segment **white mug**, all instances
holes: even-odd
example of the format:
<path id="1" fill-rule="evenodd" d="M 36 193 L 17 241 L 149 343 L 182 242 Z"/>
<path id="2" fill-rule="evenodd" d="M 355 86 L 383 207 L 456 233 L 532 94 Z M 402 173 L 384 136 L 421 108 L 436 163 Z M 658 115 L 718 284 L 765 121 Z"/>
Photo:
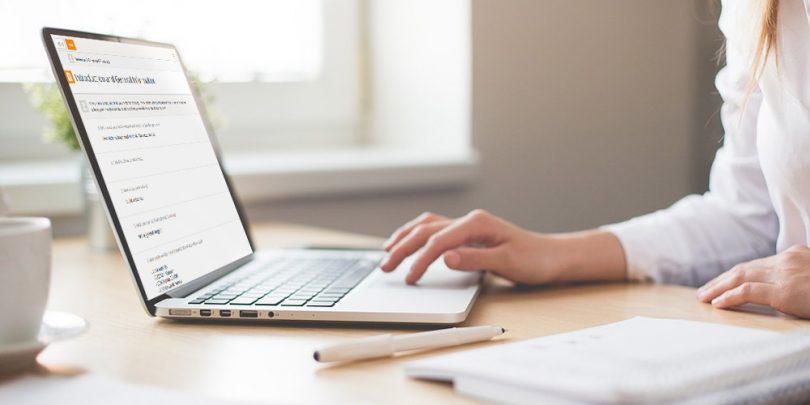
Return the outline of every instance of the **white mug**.
<path id="1" fill-rule="evenodd" d="M 34 341 L 38 336 L 49 291 L 51 264 L 51 224 L 47 218 L 27 217 L 0 217 L 0 346 L 22 342 Z"/>

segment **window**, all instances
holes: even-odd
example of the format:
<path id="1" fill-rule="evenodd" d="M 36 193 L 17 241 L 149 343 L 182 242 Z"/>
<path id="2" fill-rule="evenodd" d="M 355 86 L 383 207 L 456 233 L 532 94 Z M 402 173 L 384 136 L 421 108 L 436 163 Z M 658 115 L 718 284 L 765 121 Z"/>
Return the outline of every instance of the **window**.
<path id="1" fill-rule="evenodd" d="M 471 33 L 469 0 L 407 0 L 385 1 L 353 0 L 145 0 L 133 3 L 95 0 L 50 1 L 42 0 L 6 0 L 0 3 L 0 37 L 5 39 L 0 60 L 0 187 L 10 196 L 14 213 L 74 215 L 82 208 L 78 190 L 79 164 L 62 146 L 44 143 L 40 135 L 47 122 L 30 104 L 20 82 L 51 79 L 39 33 L 42 25 L 139 37 L 176 44 L 189 69 L 214 82 L 207 86 L 225 123 L 215 130 L 224 153 L 224 164 L 244 202 L 335 193 L 350 193 L 464 184 L 474 178 L 478 158 L 471 146 Z"/>
<path id="2" fill-rule="evenodd" d="M 88 0 L 54 1 L 50 0 L 5 1 L 0 6 L 0 38 L 16 38 L 12 41 L 4 40 L 4 56 L 0 61 L 0 81 L 13 82 L 51 80 L 51 74 L 44 57 L 38 28 L 48 26 L 134 37 L 173 43 L 180 49 L 188 68 L 207 78 L 228 82 L 241 81 L 267 81 L 282 82 L 315 80 L 321 73 L 323 53 L 323 5 L 320 0 L 242 0 L 231 3 L 235 7 L 222 7 L 221 1 L 205 0 L 142 0 L 135 3 Z"/>
<path id="3" fill-rule="evenodd" d="M 206 87 L 215 100 L 214 105 L 224 119 L 216 132 L 225 152 L 312 144 L 343 145 L 357 141 L 358 89 L 358 7 L 355 0 L 328 1 L 322 0 L 232 0 L 225 8 L 220 0 L 179 1 L 147 0 L 132 3 L 97 0 L 75 0 L 68 2 L 31 0 L 0 2 L 0 38 L 16 38 L 4 43 L 0 69 L 0 120 L 11 123 L 0 130 L 0 161 L 63 158 L 69 155 L 61 146 L 43 143 L 40 134 L 47 123 L 30 105 L 20 83 L 53 81 L 39 34 L 42 26 L 76 29 L 174 43 L 178 48 L 188 69 L 206 81 L 214 80 Z"/>

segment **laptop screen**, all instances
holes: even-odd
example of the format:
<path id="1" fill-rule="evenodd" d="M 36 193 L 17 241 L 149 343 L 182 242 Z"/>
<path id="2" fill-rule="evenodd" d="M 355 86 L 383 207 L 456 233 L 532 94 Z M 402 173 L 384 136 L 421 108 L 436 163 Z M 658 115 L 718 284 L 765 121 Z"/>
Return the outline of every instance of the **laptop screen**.
<path id="1" fill-rule="evenodd" d="M 79 116 L 74 118 L 82 123 L 86 133 L 85 149 L 96 162 L 111 203 L 110 212 L 120 224 L 119 238 L 123 237 L 146 299 L 150 300 L 251 254 L 252 248 L 191 89 L 176 51 L 173 47 L 66 36 L 50 35 Z"/>

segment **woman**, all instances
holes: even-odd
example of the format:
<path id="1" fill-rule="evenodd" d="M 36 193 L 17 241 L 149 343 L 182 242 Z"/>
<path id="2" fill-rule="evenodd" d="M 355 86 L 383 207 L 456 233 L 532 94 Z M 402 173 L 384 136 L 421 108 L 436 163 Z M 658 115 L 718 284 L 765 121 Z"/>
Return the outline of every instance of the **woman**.
<path id="1" fill-rule="evenodd" d="M 796 316 L 810 319 L 810 197 L 810 0 L 777 0 L 724 2 L 719 25 L 726 38 L 726 64 L 715 81 L 724 102 L 720 115 L 726 132 L 723 147 L 718 151 L 711 171 L 710 192 L 686 197 L 668 209 L 590 231 L 565 234 L 543 234 L 527 231 L 479 209 L 455 220 L 427 213 L 398 229 L 384 245 L 389 254 L 381 266 L 384 271 L 393 271 L 408 255 L 418 254 L 405 280 L 415 284 L 430 264 L 441 256 L 450 268 L 465 271 L 486 269 L 519 283 L 535 284 L 592 280 L 644 280 L 700 286 L 696 298 L 721 309 L 748 303 L 766 305 Z"/>

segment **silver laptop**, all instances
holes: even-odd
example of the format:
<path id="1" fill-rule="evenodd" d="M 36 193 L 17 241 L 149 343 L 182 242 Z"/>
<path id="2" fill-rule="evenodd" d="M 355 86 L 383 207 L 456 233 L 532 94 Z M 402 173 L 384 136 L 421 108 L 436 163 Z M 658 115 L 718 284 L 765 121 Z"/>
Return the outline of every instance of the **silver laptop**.
<path id="1" fill-rule="evenodd" d="M 451 271 L 438 260 L 416 287 L 404 284 L 405 269 L 388 274 L 377 270 L 383 251 L 316 250 L 255 250 L 240 205 L 221 166 L 213 136 L 190 84 L 175 46 L 168 44 L 44 27 L 43 38 L 54 73 L 72 117 L 74 127 L 101 194 L 118 243 L 146 310 L 150 315 L 180 319 L 201 319 L 275 321 L 330 321 L 445 324 L 459 323 L 466 318 L 478 293 L 482 274 Z"/>

